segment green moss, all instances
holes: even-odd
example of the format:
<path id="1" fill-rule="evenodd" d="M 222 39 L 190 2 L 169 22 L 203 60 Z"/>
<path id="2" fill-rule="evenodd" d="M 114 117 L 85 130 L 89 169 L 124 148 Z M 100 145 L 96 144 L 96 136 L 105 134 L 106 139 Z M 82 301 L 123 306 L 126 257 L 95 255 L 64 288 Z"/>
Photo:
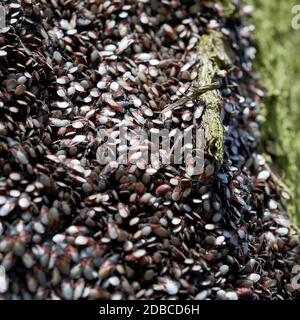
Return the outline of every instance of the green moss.
<path id="1" fill-rule="evenodd" d="M 257 64 L 256 68 L 262 77 L 262 83 L 267 87 L 268 91 L 264 100 L 266 121 L 262 128 L 263 132 L 263 147 L 269 161 L 274 171 L 278 171 L 283 179 L 287 184 L 291 192 L 291 200 L 289 204 L 289 213 L 300 226 L 300 189 L 299 185 L 300 177 L 300 78 L 300 30 L 293 30 L 291 23 L 293 18 L 292 7 L 297 4 L 294 0 L 248 0 L 247 2 L 253 5 L 255 9 L 253 20 L 256 29 L 255 34 L 258 50 Z"/>
<path id="2" fill-rule="evenodd" d="M 238 13 L 237 7 L 232 3 L 232 0 L 221 0 L 223 1 L 217 0 L 213 0 L 222 10 L 224 16 L 227 17 L 232 17 L 233 15 Z"/>
<path id="3" fill-rule="evenodd" d="M 212 34 L 202 36 L 199 45 L 199 54 L 202 60 L 198 70 L 198 81 L 200 86 L 210 85 L 216 81 L 216 78 L 231 68 L 231 62 L 229 56 L 229 49 L 226 48 L 221 34 L 217 32 L 210 33 Z M 202 94 L 199 98 L 206 106 L 202 120 L 202 124 L 204 128 L 206 142 L 209 154 L 222 163 L 224 150 L 224 131 L 220 116 L 220 110 L 221 98 L 218 90 L 211 90 Z"/>

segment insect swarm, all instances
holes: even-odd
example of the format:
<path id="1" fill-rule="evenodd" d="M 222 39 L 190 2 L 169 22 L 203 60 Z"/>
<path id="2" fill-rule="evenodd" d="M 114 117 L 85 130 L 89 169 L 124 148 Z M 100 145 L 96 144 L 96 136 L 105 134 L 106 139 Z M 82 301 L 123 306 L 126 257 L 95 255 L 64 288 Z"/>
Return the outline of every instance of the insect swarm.
<path id="1" fill-rule="evenodd" d="M 290 224 L 286 214 L 284 198 L 276 186 L 262 156 L 258 153 L 259 135 L 259 99 L 251 70 L 252 58 L 246 54 L 252 46 L 249 34 L 240 30 L 245 24 L 243 14 L 232 0 L 229 10 L 222 10 L 222 2 L 149 1 L 68 1 L 24 0 L 8 5 L 7 26 L 0 35 L 0 299 L 7 299 L 226 299 L 292 299 L 296 294 L 292 287 L 284 285 L 290 282 L 289 273 L 297 253 L 298 238 L 290 235 Z M 156 166 L 139 162 L 141 153 L 138 149 L 141 142 L 136 136 L 120 135 L 120 125 L 123 121 L 132 133 L 141 127 L 147 132 L 164 128 L 185 130 L 193 127 L 204 127 L 207 146 L 203 174 L 190 177 L 183 165 L 161 163 L 159 157 Z M 126 139 L 127 147 L 135 150 L 128 163 L 100 164 L 97 133 L 101 128 L 109 131 L 113 139 L 112 147 L 119 148 L 121 139 Z M 248 86 L 241 94 L 240 86 L 251 84 L 251 94 Z"/>

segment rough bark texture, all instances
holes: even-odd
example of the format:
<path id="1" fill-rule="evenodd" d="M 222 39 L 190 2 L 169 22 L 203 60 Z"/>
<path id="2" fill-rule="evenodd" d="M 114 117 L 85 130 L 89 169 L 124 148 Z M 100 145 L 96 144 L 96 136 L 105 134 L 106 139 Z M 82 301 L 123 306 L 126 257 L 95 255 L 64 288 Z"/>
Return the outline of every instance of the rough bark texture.
<path id="1" fill-rule="evenodd" d="M 300 176 L 300 144 L 299 140 L 300 130 L 300 83 L 299 79 L 300 69 L 300 61 L 299 57 L 300 43 L 300 30 L 294 30 L 292 26 L 292 20 L 296 15 L 292 13 L 292 9 L 298 2 L 291 0 L 284 1 L 276 0 L 250 0 L 246 2 L 253 4 L 255 9 L 253 17 L 253 22 L 255 26 L 255 37 L 257 41 L 258 53 L 256 63 L 256 69 L 262 77 L 261 83 L 267 88 L 266 96 L 264 100 L 264 108 L 263 112 L 266 120 L 262 127 L 263 137 L 263 146 L 265 151 L 268 156 L 268 161 L 272 164 L 273 170 L 279 172 L 283 180 L 288 186 L 291 192 L 291 199 L 289 202 L 289 213 L 293 218 L 294 222 L 299 225 L 300 221 L 300 190 L 299 186 Z"/>

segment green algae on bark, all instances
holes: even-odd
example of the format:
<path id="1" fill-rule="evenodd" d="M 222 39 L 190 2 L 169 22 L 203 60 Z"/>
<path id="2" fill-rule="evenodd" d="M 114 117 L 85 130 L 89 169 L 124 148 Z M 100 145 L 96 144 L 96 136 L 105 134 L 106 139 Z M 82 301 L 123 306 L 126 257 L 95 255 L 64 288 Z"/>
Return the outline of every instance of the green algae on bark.
<path id="1" fill-rule="evenodd" d="M 205 141 L 208 154 L 217 160 L 221 164 L 223 163 L 224 147 L 224 130 L 220 115 L 222 98 L 219 90 L 220 86 L 219 79 L 226 76 L 231 71 L 232 67 L 231 57 L 233 53 L 220 32 L 213 31 L 210 34 L 202 35 L 198 47 L 198 51 L 201 61 L 198 67 L 198 74 L 197 78 L 198 82 L 198 87 L 193 89 L 192 95 L 184 96 L 174 103 L 169 105 L 161 111 L 164 113 L 174 109 L 181 108 L 191 100 L 202 102 L 205 107 L 204 108 L 201 124 L 204 130 Z"/>
<path id="2" fill-rule="evenodd" d="M 300 189 L 299 185 L 300 177 L 300 81 L 300 61 L 299 57 L 300 45 L 300 30 L 293 30 L 291 23 L 293 18 L 292 9 L 296 2 L 292 0 L 278 1 L 280 0 L 249 0 L 248 3 L 254 6 L 254 13 L 253 20 L 256 29 L 255 36 L 257 43 L 258 52 L 257 59 L 257 70 L 262 76 L 262 81 L 267 88 L 267 92 L 264 101 L 264 110 L 266 121 L 262 127 L 263 133 L 263 146 L 264 150 L 267 155 L 268 162 L 272 165 L 273 170 L 279 171 L 283 179 L 287 184 L 291 192 L 291 199 L 289 203 L 289 212 L 295 223 L 300 224 Z"/>
<path id="3" fill-rule="evenodd" d="M 229 49 L 225 44 L 222 34 L 217 32 L 213 32 L 210 34 L 202 36 L 199 45 L 199 55 L 202 60 L 198 70 L 198 77 L 199 87 L 214 83 L 217 78 L 225 75 L 232 65 L 230 58 Z M 198 100 L 203 102 L 205 106 L 205 110 L 202 119 L 202 123 L 204 130 L 208 153 L 221 163 L 223 162 L 224 146 L 224 130 L 220 116 L 221 98 L 219 90 L 210 90 L 199 96 Z"/>

